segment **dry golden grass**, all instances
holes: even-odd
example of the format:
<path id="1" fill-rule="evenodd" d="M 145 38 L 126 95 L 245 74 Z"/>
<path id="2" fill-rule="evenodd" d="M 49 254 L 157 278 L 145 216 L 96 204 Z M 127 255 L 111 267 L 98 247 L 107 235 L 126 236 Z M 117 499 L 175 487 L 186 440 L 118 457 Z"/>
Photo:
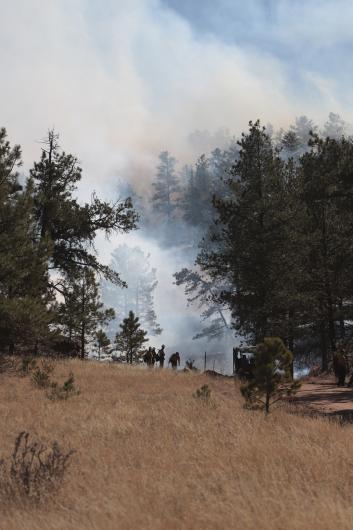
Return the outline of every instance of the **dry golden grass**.
<path id="1" fill-rule="evenodd" d="M 0 457 L 11 453 L 14 439 L 19 431 L 26 430 L 43 440 L 58 440 L 65 449 L 73 448 L 77 450 L 64 486 L 53 500 L 42 506 L 26 506 L 16 503 L 1 509 L 0 528 L 6 530 L 175 529 L 246 529 L 276 530 L 292 529 L 313 530 L 352 529 L 353 503 L 352 426 L 341 427 L 333 422 L 288 414 L 285 410 L 277 410 L 266 419 L 262 413 L 243 409 L 238 390 L 230 380 L 206 380 L 204 375 L 180 374 L 163 371 L 69 361 L 57 363 L 56 373 L 63 375 L 73 371 L 82 394 L 66 401 L 50 402 L 44 392 L 33 387 L 29 379 L 0 374 L 1 416 Z M 205 406 L 191 396 L 205 382 L 212 388 L 214 406 Z"/>

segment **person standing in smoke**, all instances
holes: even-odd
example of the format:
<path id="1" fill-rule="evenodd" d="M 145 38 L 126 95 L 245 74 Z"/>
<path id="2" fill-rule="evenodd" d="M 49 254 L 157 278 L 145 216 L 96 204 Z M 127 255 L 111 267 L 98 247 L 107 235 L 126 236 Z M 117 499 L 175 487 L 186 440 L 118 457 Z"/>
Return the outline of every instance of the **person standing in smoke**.
<path id="1" fill-rule="evenodd" d="M 152 349 L 150 346 L 143 356 L 143 359 L 146 364 L 150 367 L 152 364 Z"/>
<path id="2" fill-rule="evenodd" d="M 239 371 L 241 367 L 241 359 L 239 353 L 239 348 L 235 347 L 233 347 L 233 374 L 237 374 Z"/>
<path id="3" fill-rule="evenodd" d="M 159 365 L 161 369 L 162 368 L 164 367 L 165 355 L 165 345 L 163 344 L 159 350 L 158 353 L 158 357 L 160 365 Z"/>
<path id="4" fill-rule="evenodd" d="M 152 347 L 151 352 L 151 365 L 154 366 L 157 359 L 157 355 L 155 347 Z"/>
<path id="5" fill-rule="evenodd" d="M 175 352 L 175 353 L 171 355 L 169 359 L 168 364 L 170 363 L 172 367 L 173 370 L 176 370 L 178 365 L 180 366 L 180 356 L 179 352 Z"/>

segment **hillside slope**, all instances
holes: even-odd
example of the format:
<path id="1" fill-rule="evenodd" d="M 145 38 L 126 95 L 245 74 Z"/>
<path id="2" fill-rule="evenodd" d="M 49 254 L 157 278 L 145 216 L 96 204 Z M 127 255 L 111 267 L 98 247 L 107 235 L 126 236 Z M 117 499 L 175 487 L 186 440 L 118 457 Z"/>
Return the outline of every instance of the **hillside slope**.
<path id="1" fill-rule="evenodd" d="M 4 530 L 46 530 L 135 529 L 148 530 L 249 529 L 274 530 L 293 529 L 312 530 L 351 529 L 353 517 L 352 493 L 353 471 L 351 454 L 353 427 L 313 418 L 304 418 L 278 409 L 266 419 L 262 413 L 245 410 L 237 388 L 231 380 L 206 380 L 206 376 L 118 366 L 108 366 L 90 362 L 69 361 L 57 363 L 56 375 L 59 379 L 72 370 L 82 393 L 66 401 L 49 401 L 44 392 L 33 387 L 29 378 L 0 374 L 0 409 L 1 415 L 0 458 L 11 453 L 15 436 L 24 429 L 44 441 L 57 440 L 63 447 L 76 449 L 65 484 L 53 500 L 42 506 L 26 506 L 21 503 L 1 507 L 0 528 Z M 212 390 L 212 403 L 206 406 L 193 397 L 193 393 L 206 382 Z"/>

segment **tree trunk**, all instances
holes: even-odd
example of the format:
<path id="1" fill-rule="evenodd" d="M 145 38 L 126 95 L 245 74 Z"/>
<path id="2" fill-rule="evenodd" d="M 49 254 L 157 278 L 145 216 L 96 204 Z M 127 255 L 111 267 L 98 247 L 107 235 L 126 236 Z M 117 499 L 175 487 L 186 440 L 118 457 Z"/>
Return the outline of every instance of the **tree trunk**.
<path id="1" fill-rule="evenodd" d="M 329 340 L 330 349 L 332 354 L 336 351 L 336 334 L 334 316 L 333 306 L 331 292 L 329 285 L 327 283 L 327 289 L 326 287 L 327 295 L 327 318 L 328 322 Z"/>
<path id="2" fill-rule="evenodd" d="M 81 310 L 82 314 L 81 315 L 82 320 L 81 325 L 81 359 L 83 360 L 85 357 L 85 308 L 86 310 L 85 303 L 85 290 L 86 286 L 85 275 L 85 271 L 82 273 L 84 274 L 82 286 L 82 293 Z"/>
<path id="3" fill-rule="evenodd" d="M 270 394 L 268 391 L 266 394 L 265 409 L 266 416 L 268 413 L 269 415 L 270 405 Z"/>
<path id="4" fill-rule="evenodd" d="M 339 304 L 339 319 L 340 333 L 340 337 L 343 338 L 345 337 L 345 323 L 344 318 L 343 301 L 344 300 L 340 299 Z"/>
<path id="5" fill-rule="evenodd" d="M 324 372 L 328 370 L 328 355 L 327 340 L 325 327 L 324 322 L 320 322 L 320 334 L 321 350 L 322 370 Z"/>
<path id="6" fill-rule="evenodd" d="M 40 219 L 41 229 L 41 240 L 43 240 L 48 230 L 49 218 L 48 211 L 49 210 L 45 202 L 42 207 L 41 220 Z M 49 177 L 50 183 L 52 179 L 52 159 L 54 148 L 54 131 L 52 131 L 53 134 L 49 133 L 49 146 L 48 155 Z"/>
<path id="7" fill-rule="evenodd" d="M 83 321 L 81 328 L 81 359 L 83 360 L 85 357 L 85 324 Z"/>
<path id="8" fill-rule="evenodd" d="M 294 327 L 293 323 L 294 315 L 294 311 L 291 309 L 288 314 L 288 348 L 291 352 L 293 356 L 290 368 L 290 371 L 292 379 L 294 378 L 294 352 L 293 354 L 294 346 Z"/>
<path id="9" fill-rule="evenodd" d="M 323 209 L 322 239 L 322 245 L 324 264 L 324 284 L 326 300 L 326 310 L 328 327 L 329 339 L 329 343 L 332 354 L 336 351 L 336 338 L 334 316 L 332 291 L 329 276 L 328 255 L 327 232 L 326 213 Z"/>

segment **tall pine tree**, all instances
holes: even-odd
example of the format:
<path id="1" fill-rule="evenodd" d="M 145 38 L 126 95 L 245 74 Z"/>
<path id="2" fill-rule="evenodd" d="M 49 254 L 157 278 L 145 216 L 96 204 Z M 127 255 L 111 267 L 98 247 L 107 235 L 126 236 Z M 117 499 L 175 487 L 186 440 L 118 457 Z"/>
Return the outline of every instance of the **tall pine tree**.
<path id="1" fill-rule="evenodd" d="M 268 333 L 273 334 L 282 323 L 284 309 L 278 297 L 280 291 L 278 282 L 285 264 L 285 257 L 282 246 L 285 236 L 285 192 L 283 184 L 283 162 L 272 147 L 271 140 L 259 123 L 250 123 L 249 134 L 243 135 L 240 145 L 239 159 L 232 168 L 228 184 L 231 194 L 225 198 L 216 199 L 214 203 L 219 217 L 215 228 L 211 232 L 211 244 L 202 248 L 197 260 L 199 265 L 215 280 L 225 280 L 231 287 L 222 292 L 222 299 L 231 309 L 235 327 L 242 334 L 256 343 L 261 341 Z"/>
<path id="2" fill-rule="evenodd" d="M 156 269 L 152 267 L 149 262 L 149 255 L 146 254 L 138 247 L 131 248 L 126 245 L 121 245 L 113 251 L 110 267 L 114 270 L 119 271 L 120 276 L 126 283 L 126 287 L 117 286 L 107 281 L 102 281 L 102 294 L 104 302 L 115 309 L 116 315 L 115 321 L 111 323 L 110 329 L 118 323 L 122 321 L 122 316 L 127 314 L 129 310 L 133 310 L 135 315 L 139 317 L 142 326 L 146 328 L 151 335 L 158 335 L 163 331 L 157 321 L 157 316 L 154 307 L 154 295 L 158 283 L 157 278 Z"/>
<path id="3" fill-rule="evenodd" d="M 159 164 L 157 167 L 157 172 L 155 181 L 152 184 L 154 188 L 155 192 L 152 198 L 153 209 L 163 217 L 161 218 L 170 221 L 173 217 L 178 204 L 178 194 L 180 191 L 180 187 L 179 180 L 176 174 L 175 169 L 176 160 L 172 157 L 170 155 L 168 151 L 162 151 L 159 156 Z"/>
<path id="4" fill-rule="evenodd" d="M 102 201 L 94 194 L 89 204 L 80 205 L 74 195 L 82 175 L 82 171 L 78 164 L 76 157 L 61 150 L 58 143 L 58 136 L 51 130 L 43 148 L 40 162 L 36 163 L 30 173 L 34 183 L 35 216 L 38 222 L 40 237 L 50 239 L 52 246 L 52 253 L 50 263 L 50 269 L 69 275 L 82 266 L 88 267 L 114 282 L 119 283 L 120 279 L 118 274 L 99 262 L 93 250 L 93 244 L 97 233 L 101 231 L 107 235 L 118 232 L 127 232 L 135 228 L 137 217 L 133 210 L 130 199 L 113 203 Z M 56 288 L 55 282 L 52 287 Z"/>
<path id="5" fill-rule="evenodd" d="M 80 358 L 85 359 L 87 352 L 87 345 L 92 342 L 101 326 L 107 323 L 115 317 L 113 308 L 105 309 L 103 304 L 100 299 L 99 287 L 93 271 L 85 267 L 79 271 L 74 275 L 71 274 L 62 285 L 62 291 L 64 295 L 64 301 L 59 308 L 59 321 L 67 337 L 71 340 L 77 341 L 80 346 Z"/>
<path id="6" fill-rule="evenodd" d="M 33 214 L 33 189 L 30 180 L 23 189 L 19 183 L 17 169 L 21 164 L 21 152 L 19 146 L 11 147 L 6 137 L 6 130 L 1 128 L 0 133 L 0 347 L 13 353 L 19 348 L 26 351 L 38 352 L 40 340 L 44 340 L 48 333 L 48 326 L 52 316 L 49 306 L 51 295 L 47 288 L 47 260 L 50 250 L 46 240 L 40 240 L 37 236 L 36 223 Z"/>

